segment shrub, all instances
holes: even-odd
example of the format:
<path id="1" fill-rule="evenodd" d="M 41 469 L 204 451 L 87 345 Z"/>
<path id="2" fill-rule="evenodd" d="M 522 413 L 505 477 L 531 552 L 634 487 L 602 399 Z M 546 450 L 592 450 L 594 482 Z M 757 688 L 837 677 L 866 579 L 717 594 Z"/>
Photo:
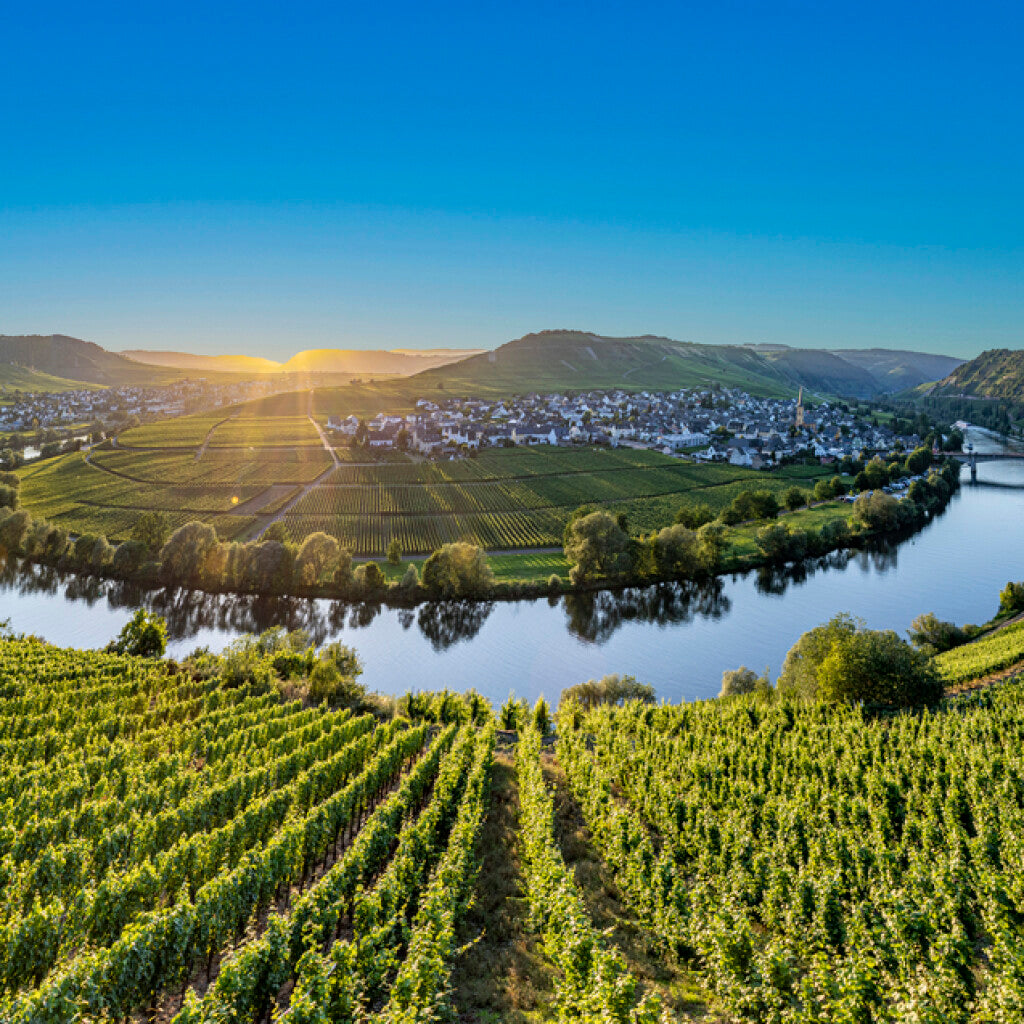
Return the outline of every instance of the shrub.
<path id="1" fill-rule="evenodd" d="M 571 563 L 570 578 L 574 584 L 597 578 L 617 576 L 630 568 L 629 537 L 615 517 L 604 511 L 595 511 L 571 520 L 566 526 L 563 540 L 565 557 Z"/>
<path id="2" fill-rule="evenodd" d="M 787 509 L 794 511 L 807 505 L 807 493 L 797 486 L 792 486 L 785 492 L 784 499 L 784 503 Z"/>
<path id="3" fill-rule="evenodd" d="M 112 570 L 119 576 L 130 576 L 136 573 L 146 559 L 147 549 L 143 543 L 135 540 L 129 540 L 119 544 L 114 553 L 112 563 Z"/>
<path id="4" fill-rule="evenodd" d="M 543 696 L 539 696 L 533 710 L 532 724 L 542 738 L 551 731 L 551 717 L 549 705 Z"/>
<path id="5" fill-rule="evenodd" d="M 399 585 L 403 591 L 412 592 L 418 587 L 420 582 L 418 570 L 414 563 L 409 563 L 403 575 Z"/>
<path id="6" fill-rule="evenodd" d="M 170 525 L 168 519 L 161 511 L 149 511 L 141 515 L 136 521 L 131 534 L 131 539 L 142 544 L 150 554 L 159 552 L 166 542 L 170 534 Z"/>
<path id="7" fill-rule="evenodd" d="M 374 560 L 358 565 L 353 576 L 355 585 L 365 594 L 372 595 L 379 593 L 386 585 L 386 580 L 383 572 L 378 564 Z"/>
<path id="8" fill-rule="evenodd" d="M 396 566 L 400 564 L 402 553 L 402 548 L 400 543 L 397 538 L 392 538 L 387 548 L 387 552 L 386 556 L 389 564 Z"/>
<path id="9" fill-rule="evenodd" d="M 0 507 L 13 509 L 17 509 L 19 504 L 19 492 L 16 488 L 6 484 L 0 484 Z"/>
<path id="10" fill-rule="evenodd" d="M 712 510 L 706 503 L 685 503 L 678 510 L 675 517 L 675 522 L 693 530 L 697 530 L 706 523 L 713 521 L 715 516 Z"/>

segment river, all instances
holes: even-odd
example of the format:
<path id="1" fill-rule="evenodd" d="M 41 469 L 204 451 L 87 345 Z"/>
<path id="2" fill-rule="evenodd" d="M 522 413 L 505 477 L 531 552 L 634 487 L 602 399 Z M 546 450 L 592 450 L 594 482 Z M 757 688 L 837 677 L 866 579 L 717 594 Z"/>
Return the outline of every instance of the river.
<path id="1" fill-rule="evenodd" d="M 108 642 L 141 603 L 168 617 L 171 655 L 179 657 L 202 645 L 218 651 L 240 633 L 279 625 L 307 628 L 318 643 L 337 638 L 355 647 L 365 665 L 363 681 L 371 690 L 397 694 L 412 689 L 473 689 L 499 703 L 512 691 L 533 701 L 541 693 L 554 700 L 564 687 L 611 672 L 628 673 L 655 687 L 659 697 L 675 702 L 717 695 L 723 671 L 743 665 L 777 675 L 786 652 L 801 633 L 841 611 L 861 617 L 871 627 L 905 630 L 916 615 L 927 610 L 958 623 L 985 621 L 996 612 L 999 589 L 1010 579 L 1024 579 L 1024 462 L 992 462 L 979 465 L 977 486 L 966 481 L 945 511 L 908 540 L 873 551 L 840 552 L 784 573 L 751 573 L 724 578 L 704 589 L 674 586 L 509 603 L 426 605 L 412 611 L 320 601 L 271 600 L 162 591 L 145 593 L 123 584 L 62 576 L 50 570 L 8 571 L 0 581 L 0 618 L 9 618 L 11 627 L 69 647 L 100 647 Z M 992 440 L 972 431 L 977 450 L 992 450 Z"/>

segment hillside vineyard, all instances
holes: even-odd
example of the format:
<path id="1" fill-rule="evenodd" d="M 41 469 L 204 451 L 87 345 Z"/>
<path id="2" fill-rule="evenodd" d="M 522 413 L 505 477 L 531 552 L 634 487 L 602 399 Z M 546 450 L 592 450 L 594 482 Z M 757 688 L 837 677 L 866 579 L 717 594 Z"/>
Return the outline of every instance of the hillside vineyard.
<path id="1" fill-rule="evenodd" d="M 710 1019 L 807 1024 L 813 1021 L 1015 1021 L 1024 1010 L 1024 758 L 1024 681 L 1019 678 L 924 711 L 871 715 L 856 707 L 752 696 L 679 706 L 632 703 L 587 711 L 570 701 L 558 711 L 556 745 L 546 745 L 540 717 L 501 735 L 514 790 L 495 788 L 495 721 L 481 701 L 412 699 L 401 705 L 414 719 L 306 706 L 263 684 L 227 685 L 225 675 L 181 672 L 173 662 L 58 649 L 32 639 L 0 641 L 0 870 L 0 1019 L 21 1024 L 153 1016 L 183 1024 L 271 1020 L 331 1022 L 441 1021 L 461 1011 L 454 975 L 482 932 L 467 931 L 467 912 L 482 896 L 484 859 L 510 864 L 527 910 L 517 942 L 535 951 L 550 985 L 545 1019 L 632 1022 L 684 1019 L 592 918 L 592 897 L 566 862 L 566 833 L 555 819 L 551 782 L 574 807 L 645 948 L 702 985 Z M 515 829 L 490 850 L 479 842 L 486 821 L 513 799 Z M 1002 662 L 982 641 L 977 656 L 982 671 Z M 495 974 L 493 992 L 513 983 Z"/>

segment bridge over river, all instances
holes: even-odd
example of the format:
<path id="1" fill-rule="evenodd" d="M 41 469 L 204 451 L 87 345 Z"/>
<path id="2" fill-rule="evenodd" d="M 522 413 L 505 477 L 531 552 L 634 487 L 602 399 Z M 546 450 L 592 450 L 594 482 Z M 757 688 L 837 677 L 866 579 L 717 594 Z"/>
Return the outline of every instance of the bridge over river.
<path id="1" fill-rule="evenodd" d="M 970 466 L 972 483 L 977 481 L 977 464 L 982 462 L 1003 461 L 1024 461 L 1024 451 L 1018 451 L 1008 450 L 996 452 L 979 452 L 971 450 L 967 451 L 949 453 L 952 457 L 962 463 Z"/>

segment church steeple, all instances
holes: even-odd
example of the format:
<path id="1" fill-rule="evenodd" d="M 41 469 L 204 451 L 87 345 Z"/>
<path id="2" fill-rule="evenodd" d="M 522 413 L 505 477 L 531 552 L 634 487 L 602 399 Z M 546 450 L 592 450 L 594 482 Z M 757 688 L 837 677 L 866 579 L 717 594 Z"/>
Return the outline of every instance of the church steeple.
<path id="1" fill-rule="evenodd" d="M 799 390 L 796 408 L 795 425 L 799 427 L 804 425 L 804 411 L 802 401 L 802 385 Z"/>

